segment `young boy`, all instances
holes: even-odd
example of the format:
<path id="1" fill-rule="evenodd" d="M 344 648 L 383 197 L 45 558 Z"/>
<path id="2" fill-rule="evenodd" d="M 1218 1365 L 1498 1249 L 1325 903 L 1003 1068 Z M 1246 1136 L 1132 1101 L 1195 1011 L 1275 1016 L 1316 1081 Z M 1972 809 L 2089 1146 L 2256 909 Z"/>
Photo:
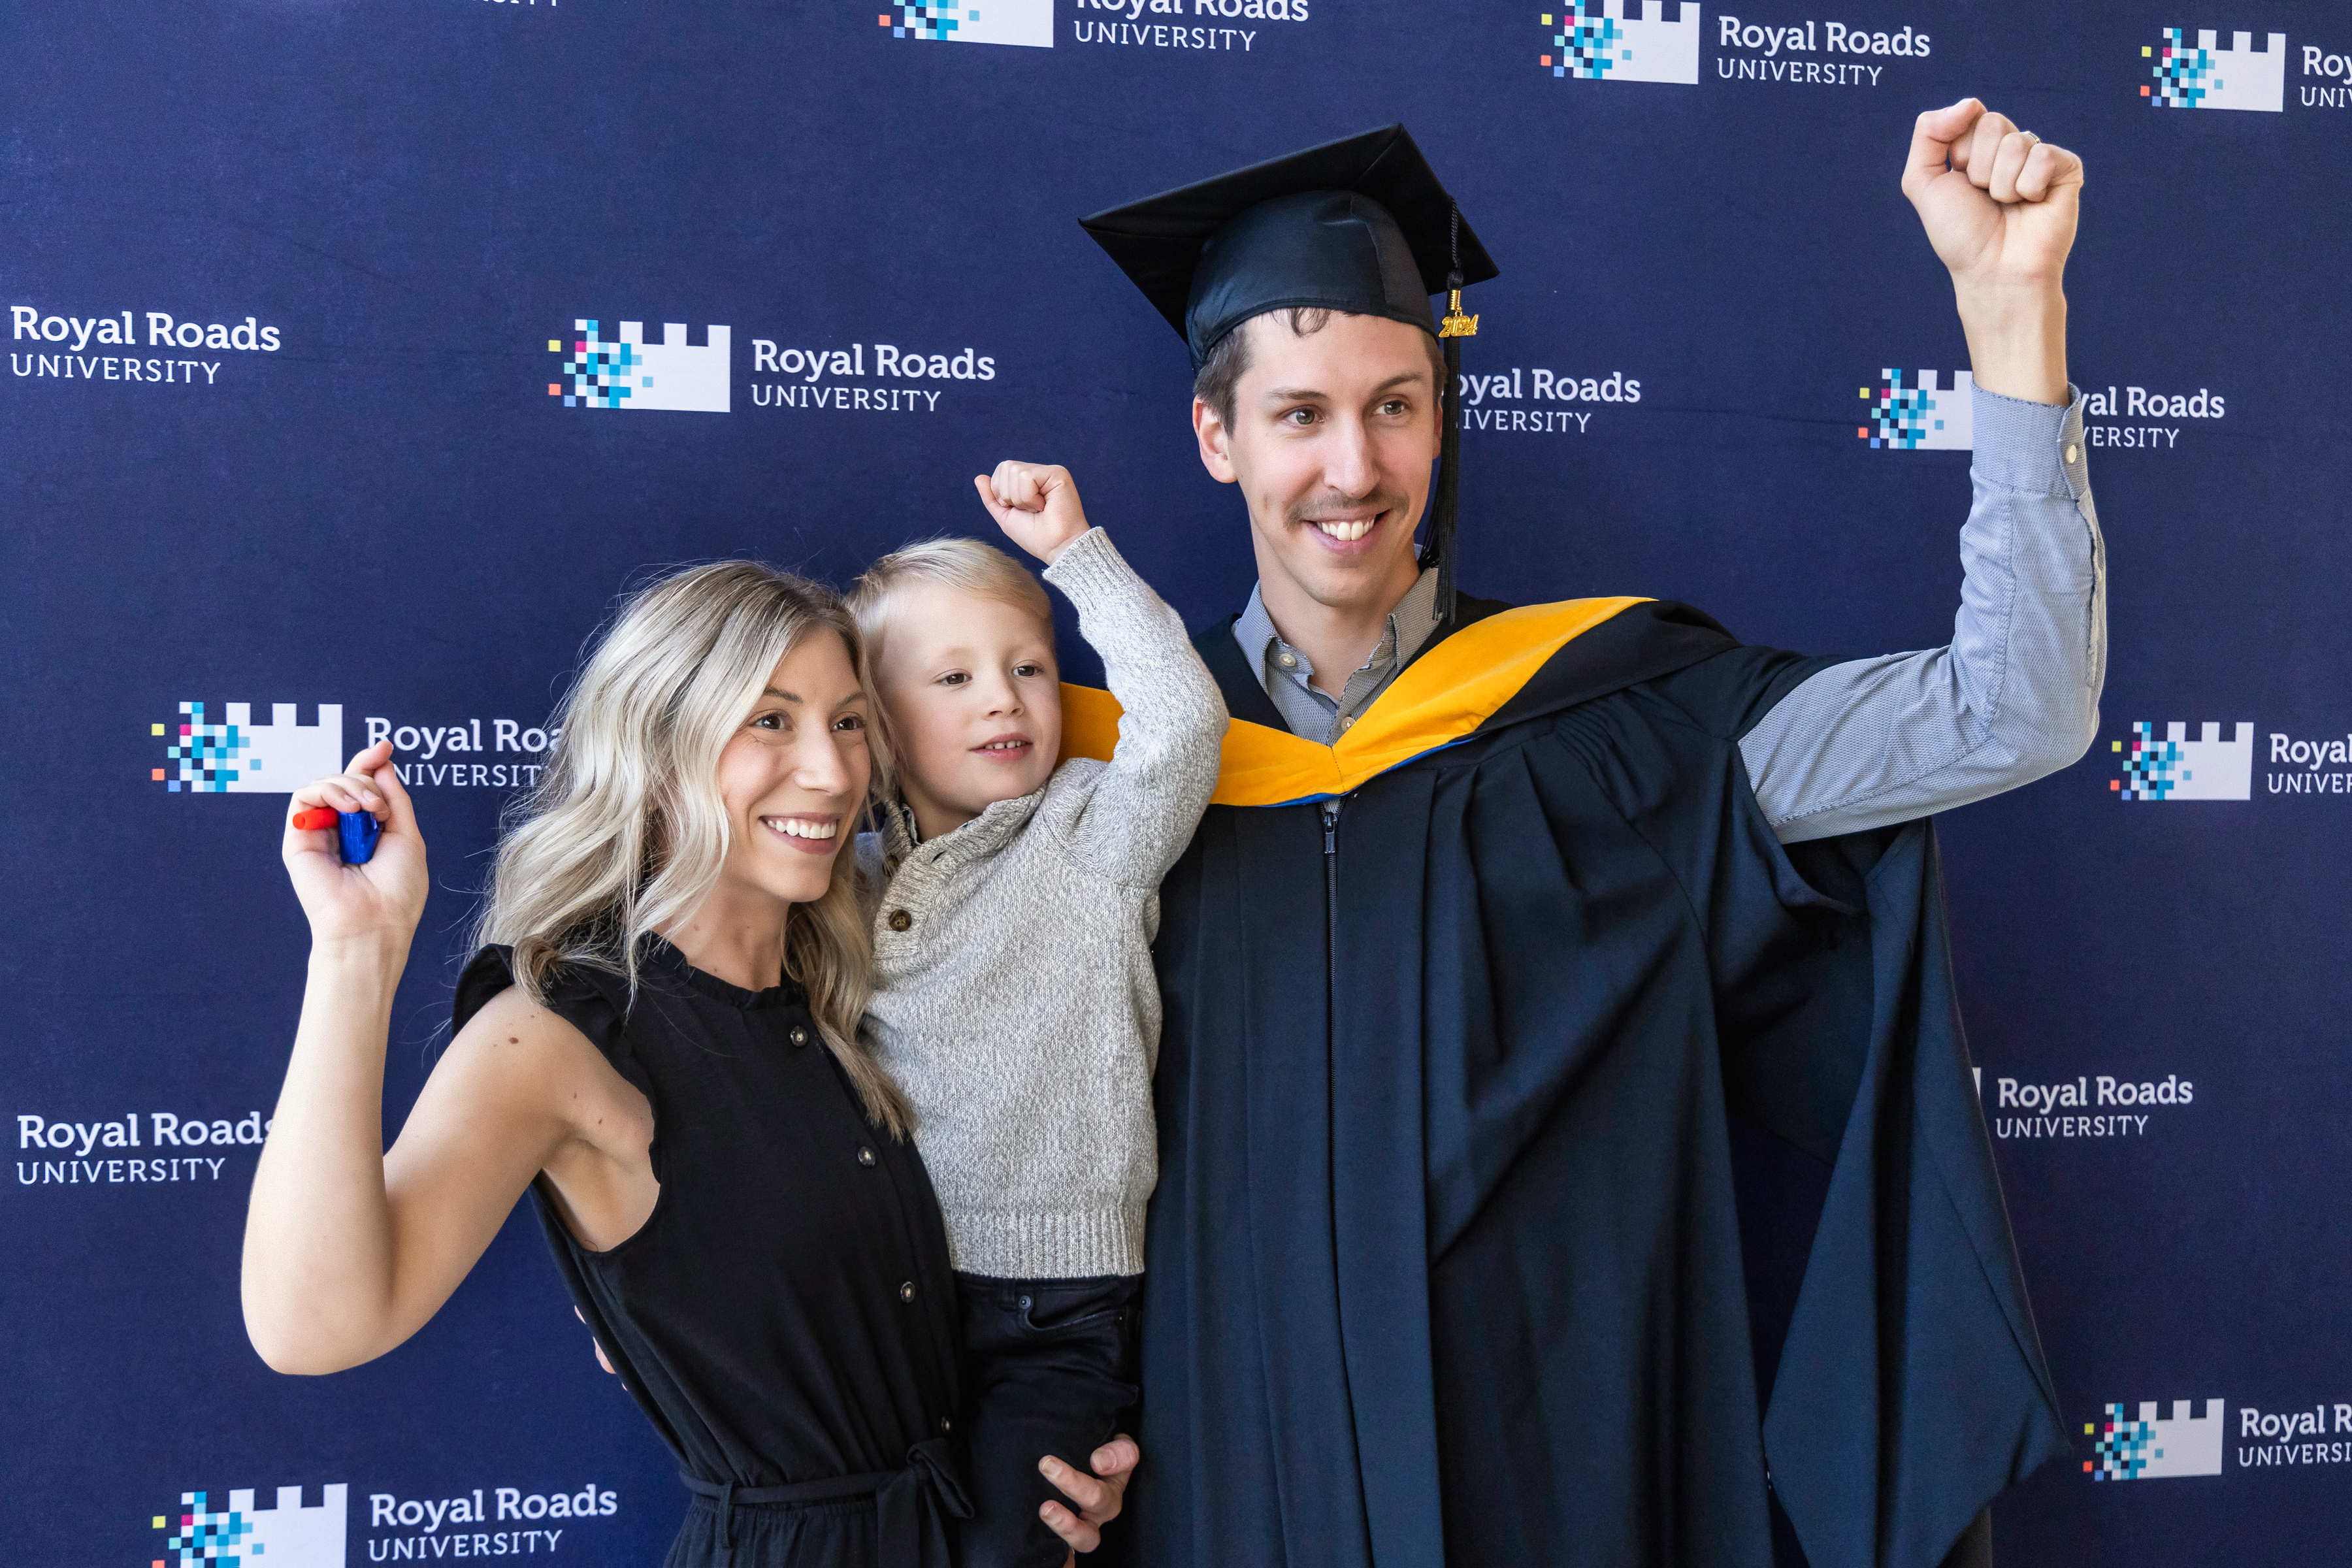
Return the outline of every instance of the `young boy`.
<path id="1" fill-rule="evenodd" d="M 1144 1211 L 1157 1177 L 1150 1085 L 1161 1015 L 1150 947 L 1158 931 L 1157 885 L 1187 845 L 1213 792 L 1227 710 L 1178 619 L 1087 521 L 1066 470 L 1007 461 L 975 485 L 1005 533 L 1049 566 L 1044 576 L 1070 597 L 1124 711 L 1114 761 L 1075 760 L 1057 767 L 1062 715 L 1050 604 L 1030 573 L 988 545 L 959 539 L 918 545 L 883 558 L 854 585 L 849 601 L 866 642 L 897 760 L 898 798 L 886 803 L 882 830 L 859 847 L 883 886 L 872 924 L 877 982 L 869 1018 L 879 1057 L 915 1106 L 918 1142 L 945 1218 L 971 1359 L 969 1442 L 975 1516 L 962 1531 L 968 1568 L 1060 1568 L 1067 1550 L 1040 1520 L 1054 1493 L 1040 1471 L 1048 1455 L 1082 1468 L 1135 1397 L 1131 1307 L 1143 1268 Z"/>

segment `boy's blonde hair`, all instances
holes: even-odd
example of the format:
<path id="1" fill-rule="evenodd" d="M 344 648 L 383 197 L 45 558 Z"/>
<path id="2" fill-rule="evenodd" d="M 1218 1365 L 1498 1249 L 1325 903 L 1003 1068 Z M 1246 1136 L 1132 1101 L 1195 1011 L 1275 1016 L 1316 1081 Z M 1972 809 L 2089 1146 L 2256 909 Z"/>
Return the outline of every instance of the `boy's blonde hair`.
<path id="1" fill-rule="evenodd" d="M 891 602 L 905 585 L 935 583 L 973 596 L 1011 605 L 1036 616 L 1052 639 L 1054 622 L 1051 603 L 1042 584 L 1031 572 L 1002 552 L 982 542 L 967 538 L 943 538 L 915 543 L 878 558 L 852 585 L 845 599 L 862 637 L 872 667 L 879 668 L 887 638 Z"/>

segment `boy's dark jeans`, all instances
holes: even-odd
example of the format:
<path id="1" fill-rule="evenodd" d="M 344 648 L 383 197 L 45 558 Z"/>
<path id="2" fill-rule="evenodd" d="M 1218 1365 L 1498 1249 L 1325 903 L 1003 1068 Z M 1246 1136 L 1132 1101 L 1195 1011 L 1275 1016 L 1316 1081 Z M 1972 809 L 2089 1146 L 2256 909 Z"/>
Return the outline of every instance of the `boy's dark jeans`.
<path id="1" fill-rule="evenodd" d="M 1061 1568 L 1069 1549 L 1038 1517 L 1042 1503 L 1068 1500 L 1039 1473 L 1038 1462 L 1049 1454 L 1089 1475 L 1091 1452 L 1118 1432 L 1119 1414 L 1135 1404 L 1135 1304 L 1141 1276 L 1016 1281 L 958 1273 L 971 1398 L 967 1434 L 974 1517 L 961 1526 L 964 1568 Z"/>

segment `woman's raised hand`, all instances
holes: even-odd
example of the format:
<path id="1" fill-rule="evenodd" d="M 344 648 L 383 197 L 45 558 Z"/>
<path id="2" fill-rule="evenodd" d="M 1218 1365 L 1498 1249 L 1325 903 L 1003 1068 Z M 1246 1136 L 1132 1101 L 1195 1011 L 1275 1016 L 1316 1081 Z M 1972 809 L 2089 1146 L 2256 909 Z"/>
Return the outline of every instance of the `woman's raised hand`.
<path id="1" fill-rule="evenodd" d="M 429 887 L 425 851 L 412 805 L 391 762 L 391 742 L 379 742 L 354 756 L 345 773 L 308 784 L 291 795 L 281 855 L 312 931 L 314 945 L 363 939 L 389 939 L 405 945 L 420 921 Z M 373 858 L 364 866 L 344 865 L 338 850 L 335 826 L 307 830 L 293 826 L 295 814 L 320 807 L 337 812 L 369 812 L 383 827 Z"/>

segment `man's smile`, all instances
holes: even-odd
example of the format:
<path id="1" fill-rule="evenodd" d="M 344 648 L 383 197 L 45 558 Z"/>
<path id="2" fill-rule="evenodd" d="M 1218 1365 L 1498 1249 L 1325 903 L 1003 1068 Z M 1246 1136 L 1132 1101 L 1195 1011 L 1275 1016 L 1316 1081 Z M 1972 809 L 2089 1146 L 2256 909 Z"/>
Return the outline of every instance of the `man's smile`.
<path id="1" fill-rule="evenodd" d="M 1320 545 L 1337 554 L 1351 557 L 1366 554 L 1378 547 L 1376 537 L 1382 534 L 1383 525 L 1400 514 L 1403 498 L 1380 496 L 1351 503 L 1325 501 L 1318 512 L 1293 511 L 1291 521 L 1315 534 Z"/>

